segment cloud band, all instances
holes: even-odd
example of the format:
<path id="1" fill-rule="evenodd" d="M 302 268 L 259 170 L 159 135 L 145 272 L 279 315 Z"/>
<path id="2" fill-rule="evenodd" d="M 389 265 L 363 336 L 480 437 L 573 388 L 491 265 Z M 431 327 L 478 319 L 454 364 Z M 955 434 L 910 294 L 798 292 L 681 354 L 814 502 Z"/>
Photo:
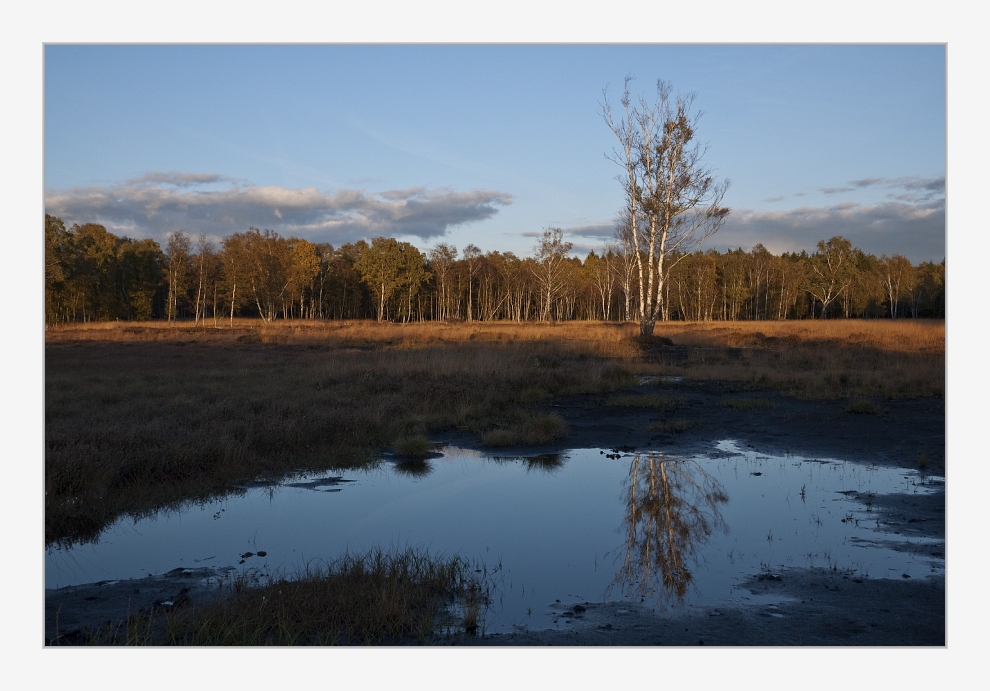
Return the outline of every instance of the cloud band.
<path id="1" fill-rule="evenodd" d="M 322 191 L 315 188 L 288 188 L 276 186 L 238 186 L 232 183 L 228 189 L 205 189 L 205 186 L 234 182 L 229 178 L 213 174 L 175 173 L 150 173 L 119 185 L 83 187 L 48 191 L 45 196 L 46 211 L 69 223 L 97 222 L 116 232 L 163 240 L 167 233 L 179 230 L 192 234 L 225 235 L 252 227 L 271 228 L 283 234 L 337 244 L 375 236 L 414 235 L 425 240 L 444 235 L 451 226 L 484 220 L 495 215 L 501 206 L 512 203 L 512 194 L 490 190 L 457 191 L 445 188 L 432 190 L 423 187 L 374 193 L 353 189 Z"/>

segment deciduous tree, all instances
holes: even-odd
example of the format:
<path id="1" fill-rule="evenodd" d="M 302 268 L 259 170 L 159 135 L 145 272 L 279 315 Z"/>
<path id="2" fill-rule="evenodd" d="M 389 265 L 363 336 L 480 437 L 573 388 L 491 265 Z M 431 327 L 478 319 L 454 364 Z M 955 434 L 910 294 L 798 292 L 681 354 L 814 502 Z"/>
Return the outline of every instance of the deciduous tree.
<path id="1" fill-rule="evenodd" d="M 573 243 L 563 241 L 563 232 L 561 228 L 552 227 L 543 231 L 535 249 L 536 277 L 541 289 L 542 302 L 540 310 L 540 320 L 549 321 L 552 317 L 552 308 L 554 300 L 561 290 L 563 285 L 567 267 L 567 254 L 572 249 Z"/>
<path id="2" fill-rule="evenodd" d="M 851 274 L 849 266 L 852 248 L 850 242 L 840 236 L 835 236 L 826 241 L 818 241 L 818 252 L 812 256 L 810 264 L 812 271 L 810 278 L 808 292 L 818 301 L 822 303 L 822 310 L 820 318 L 825 319 L 828 306 L 845 291 L 851 280 Z"/>
<path id="3" fill-rule="evenodd" d="M 693 95 L 675 94 L 670 84 L 658 80 L 656 98 L 652 103 L 641 97 L 636 107 L 631 105 L 627 78 L 622 99 L 626 117 L 620 122 L 614 119 L 606 97 L 602 114 L 619 141 L 620 147 L 611 158 L 624 167 L 623 180 L 628 204 L 625 210 L 628 215 L 640 282 L 640 330 L 642 335 L 652 335 L 656 321 L 661 314 L 665 281 L 671 257 L 682 258 L 697 249 L 705 239 L 720 229 L 730 211 L 720 204 L 728 187 L 728 180 L 719 184 L 703 161 L 707 148 L 694 142 L 696 127 L 701 114 L 693 112 Z M 644 228 L 637 222 L 640 209 L 647 220 Z"/>
<path id="4" fill-rule="evenodd" d="M 191 245 L 189 239 L 182 230 L 168 234 L 165 256 L 166 261 L 165 265 L 168 294 L 167 293 L 166 311 L 168 320 L 174 322 L 176 318 L 180 299 L 184 294 L 186 289 L 190 271 L 190 251 Z"/>

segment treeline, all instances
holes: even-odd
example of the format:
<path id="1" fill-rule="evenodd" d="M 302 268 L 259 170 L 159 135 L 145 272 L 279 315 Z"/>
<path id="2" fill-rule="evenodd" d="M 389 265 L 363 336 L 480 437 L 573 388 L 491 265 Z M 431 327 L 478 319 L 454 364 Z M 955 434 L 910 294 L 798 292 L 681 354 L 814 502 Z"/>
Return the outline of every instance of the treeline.
<path id="1" fill-rule="evenodd" d="M 585 260 L 566 257 L 571 248 L 558 229 L 547 230 L 538 241 L 533 256 L 521 258 L 510 252 L 483 252 L 472 244 L 459 251 L 443 242 L 424 254 L 412 245 L 387 237 L 335 246 L 253 229 L 228 236 L 218 246 L 202 237 L 195 241 L 181 231 L 170 235 L 164 249 L 155 241 L 119 237 L 94 223 L 67 228 L 59 218 L 45 215 L 45 317 L 48 324 L 111 320 L 188 319 L 213 324 L 238 316 L 253 316 L 268 321 L 277 319 L 482 320 L 638 320 L 641 316 L 639 278 L 632 244 L 619 238 L 601 253 L 590 253 Z M 876 257 L 853 247 L 848 240 L 836 237 L 819 243 L 817 251 L 774 255 L 759 244 L 750 251 L 675 253 L 663 289 L 660 314 L 663 320 L 944 317 L 945 262 L 914 265 L 900 255 Z"/>

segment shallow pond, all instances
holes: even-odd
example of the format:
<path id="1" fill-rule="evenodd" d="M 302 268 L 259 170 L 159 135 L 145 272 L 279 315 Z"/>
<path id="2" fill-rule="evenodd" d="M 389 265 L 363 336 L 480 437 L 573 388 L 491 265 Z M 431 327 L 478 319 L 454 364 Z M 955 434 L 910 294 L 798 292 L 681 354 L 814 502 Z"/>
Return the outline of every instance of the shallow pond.
<path id="1" fill-rule="evenodd" d="M 872 508 L 871 495 L 941 491 L 942 478 L 924 478 L 916 472 L 828 460 L 763 455 L 743 450 L 736 441 L 721 441 L 704 454 L 681 458 L 654 452 L 625 453 L 604 449 L 586 449 L 530 458 L 500 458 L 448 447 L 442 457 L 412 465 L 385 463 L 373 470 L 293 477 L 274 487 L 256 487 L 215 502 L 191 505 L 147 519 L 118 521 L 94 543 L 46 550 L 46 588 L 164 573 L 178 567 L 227 567 L 264 573 L 295 572 L 313 559 L 333 559 L 345 551 L 360 552 L 375 546 L 428 548 L 432 554 L 458 554 L 482 565 L 495 586 L 495 598 L 484 624 L 487 631 L 567 626 L 561 612 L 576 602 L 626 598 L 659 607 L 751 603 L 757 598 L 737 585 L 748 576 L 794 566 L 816 566 L 851 570 L 872 578 L 944 574 L 941 540 L 922 554 L 890 550 L 892 542 L 911 539 L 880 530 L 884 518 Z"/>

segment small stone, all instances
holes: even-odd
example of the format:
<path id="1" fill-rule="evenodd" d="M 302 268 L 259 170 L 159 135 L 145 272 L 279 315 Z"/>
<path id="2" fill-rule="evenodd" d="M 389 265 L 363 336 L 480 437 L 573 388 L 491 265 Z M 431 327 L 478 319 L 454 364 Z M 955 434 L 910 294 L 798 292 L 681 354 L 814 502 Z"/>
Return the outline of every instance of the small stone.
<path id="1" fill-rule="evenodd" d="M 267 552 L 265 551 L 259 551 L 257 554 L 257 556 L 261 557 L 265 557 L 267 556 Z"/>

